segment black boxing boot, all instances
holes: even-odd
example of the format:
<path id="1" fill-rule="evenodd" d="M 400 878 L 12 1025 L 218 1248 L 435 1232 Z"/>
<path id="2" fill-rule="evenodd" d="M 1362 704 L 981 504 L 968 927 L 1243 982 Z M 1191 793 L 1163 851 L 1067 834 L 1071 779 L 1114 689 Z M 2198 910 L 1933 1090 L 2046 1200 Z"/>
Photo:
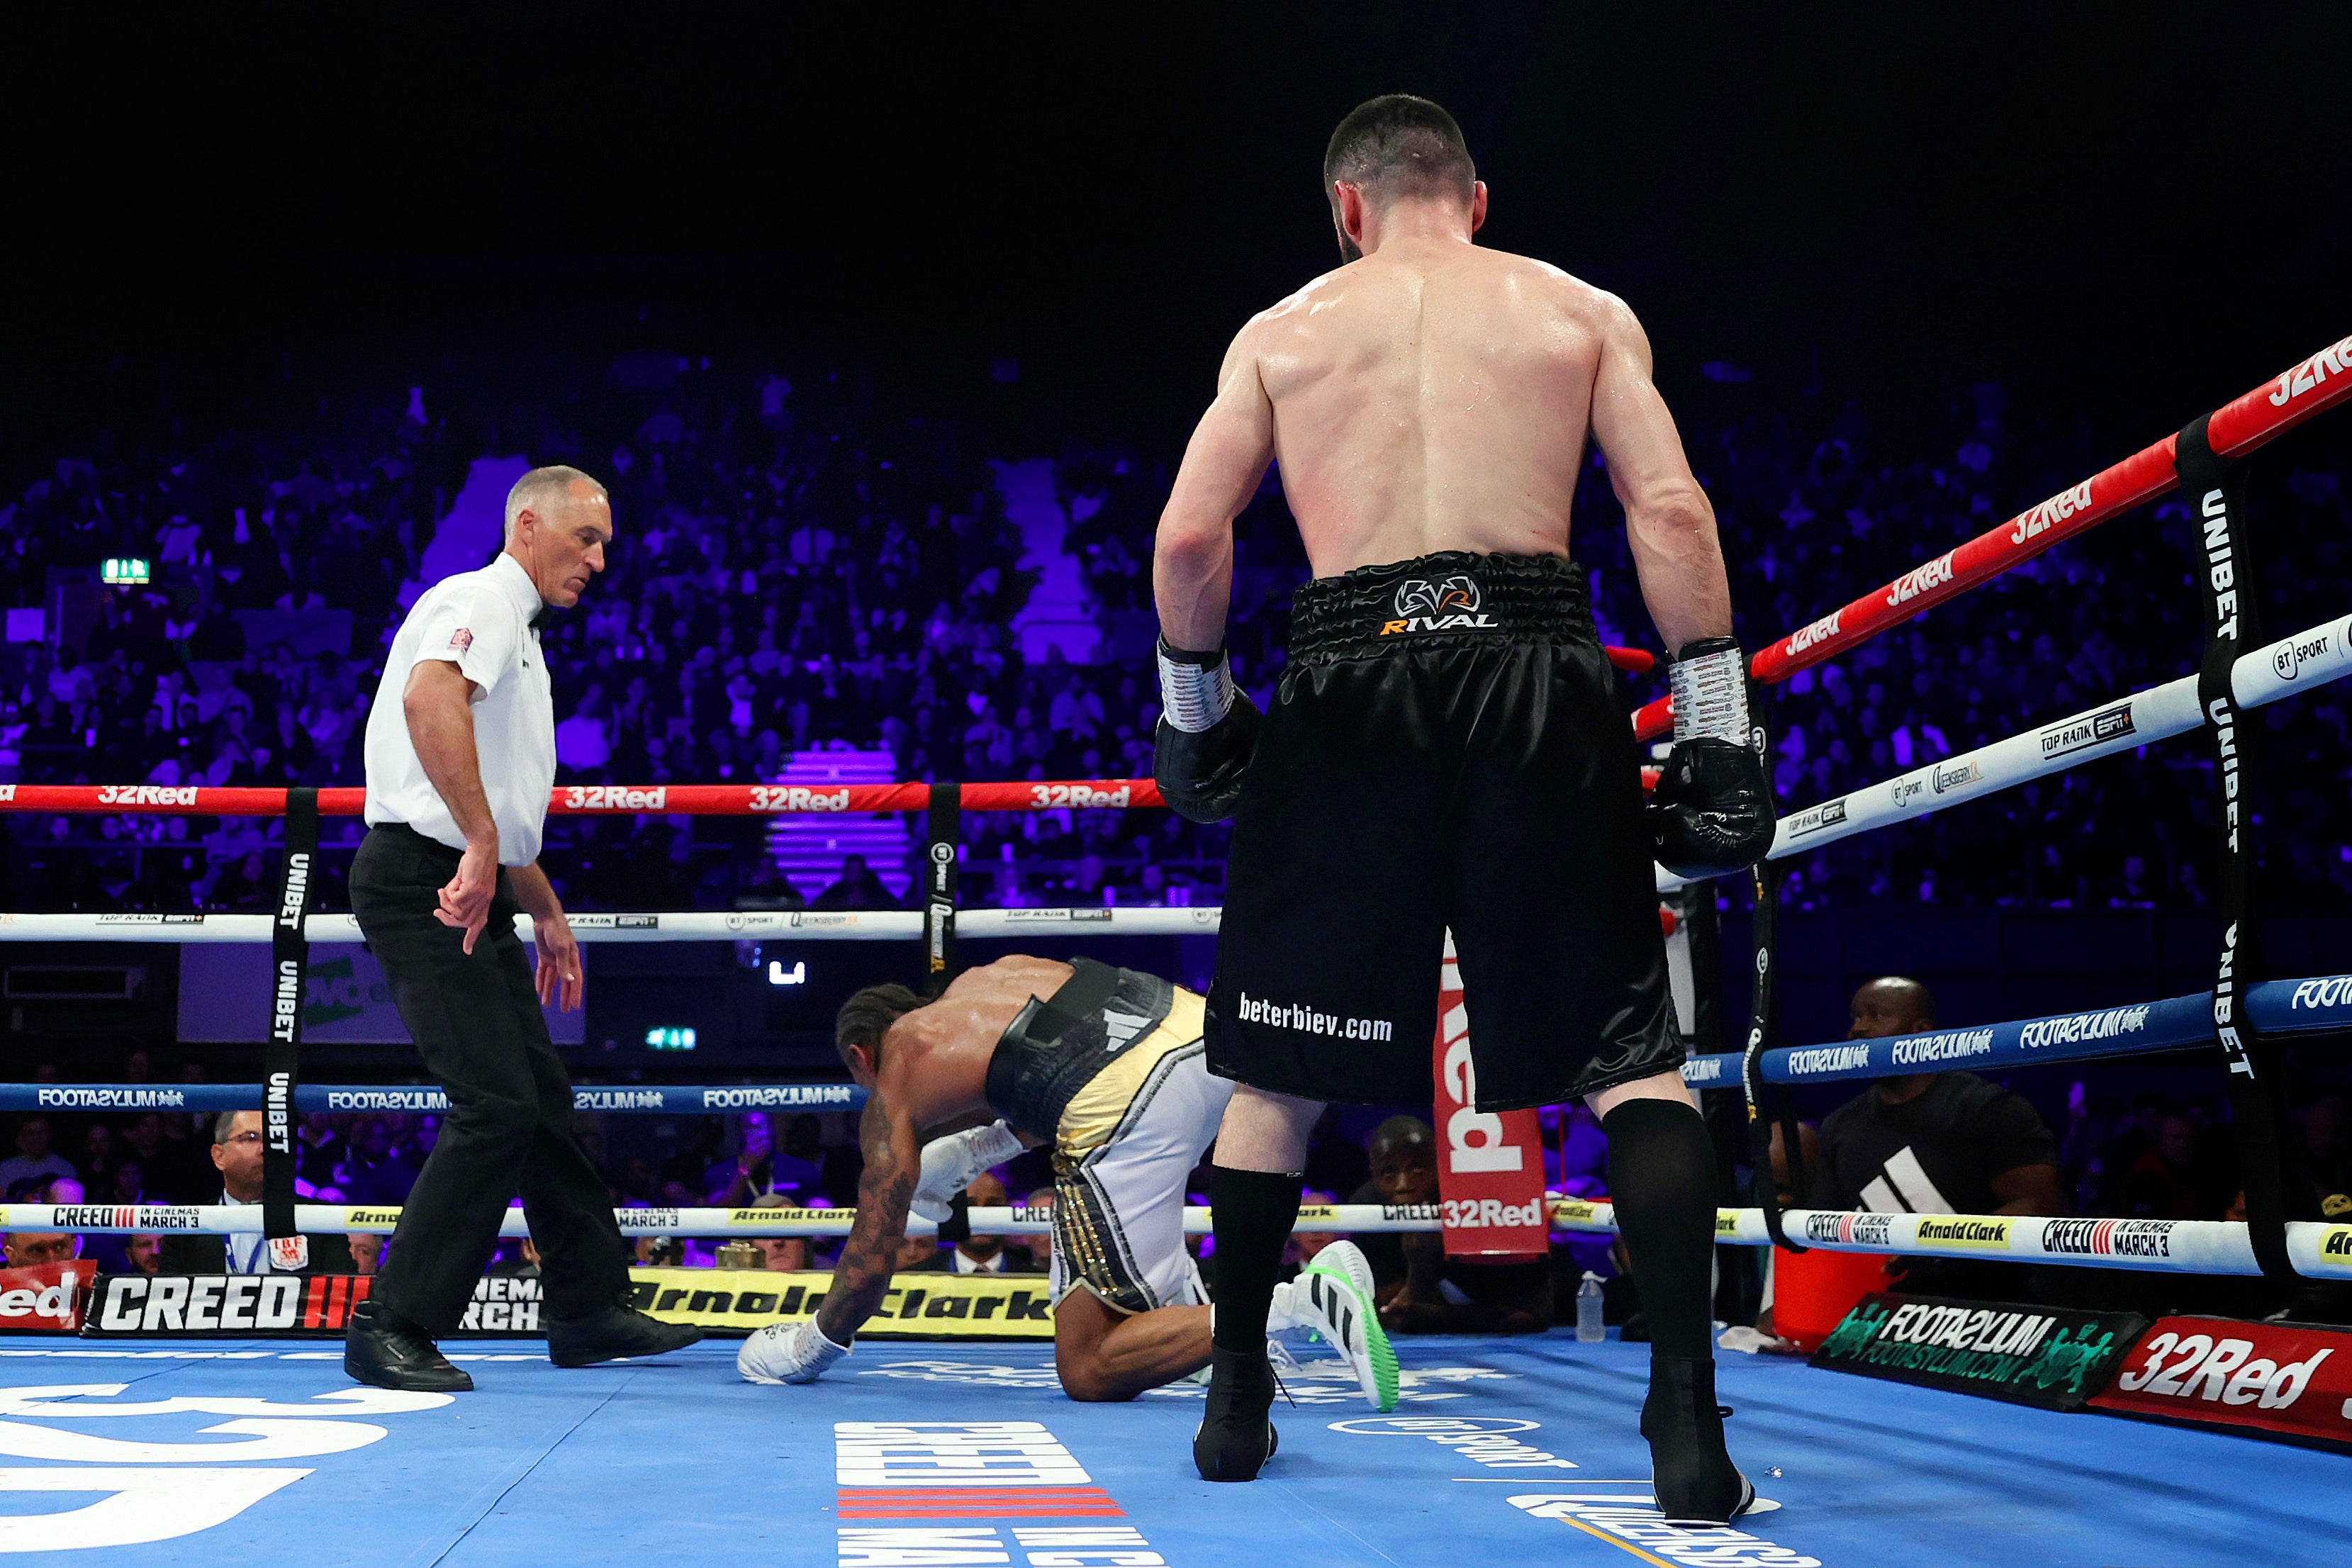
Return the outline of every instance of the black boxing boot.
<path id="1" fill-rule="evenodd" d="M 1253 1353 L 1213 1347 L 1204 1416 L 1196 1433 L 1193 1447 L 1196 1468 L 1204 1481 L 1251 1481 L 1279 1447 L 1276 1429 L 1267 1416 L 1276 1387 L 1268 1355 L 1263 1348 Z"/>
<path id="2" fill-rule="evenodd" d="M 1654 1355 L 1640 1428 L 1652 1450 L 1655 1505 L 1666 1522 L 1678 1525 L 1721 1526 L 1730 1522 L 1755 1502 L 1755 1489 L 1731 1461 L 1725 1445 L 1723 1417 L 1731 1412 L 1716 1403 L 1712 1358 Z"/>

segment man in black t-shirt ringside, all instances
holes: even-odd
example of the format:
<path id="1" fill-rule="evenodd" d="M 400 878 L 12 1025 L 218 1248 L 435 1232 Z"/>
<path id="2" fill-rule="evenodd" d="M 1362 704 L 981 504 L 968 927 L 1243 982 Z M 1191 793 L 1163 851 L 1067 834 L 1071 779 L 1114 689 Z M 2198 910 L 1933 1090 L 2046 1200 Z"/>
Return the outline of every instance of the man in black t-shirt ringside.
<path id="1" fill-rule="evenodd" d="M 1880 1079 L 1822 1121 L 1813 1200 L 1818 1207 L 1892 1212 L 2057 1215 L 2063 1201 L 2056 1142 L 2032 1106 L 2020 1095 L 1967 1072 L 1952 1071 Z M 1934 1000 L 1927 987 L 1913 979 L 1887 975 L 1866 983 L 1853 996 L 1849 1039 L 1872 1039 L 1925 1032 L 1937 1028 Z M 1903 1289 L 1921 1294 L 2017 1295 L 2024 1287 L 2023 1271 L 2015 1265 L 1911 1258 Z"/>

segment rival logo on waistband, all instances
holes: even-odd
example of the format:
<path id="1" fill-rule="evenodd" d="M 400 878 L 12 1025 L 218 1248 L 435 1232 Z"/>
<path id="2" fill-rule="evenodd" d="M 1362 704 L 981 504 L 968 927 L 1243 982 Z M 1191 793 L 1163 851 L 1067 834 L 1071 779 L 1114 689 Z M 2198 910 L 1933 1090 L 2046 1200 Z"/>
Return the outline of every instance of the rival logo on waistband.
<path id="1" fill-rule="evenodd" d="M 1379 634 L 1383 637 L 1406 633 L 1469 629 L 1496 629 L 1494 617 L 1479 613 L 1483 603 L 1480 588 L 1473 577 L 1456 574 L 1436 582 L 1421 578 L 1407 579 L 1398 584 L 1393 601 L 1396 618 L 1384 623 Z"/>

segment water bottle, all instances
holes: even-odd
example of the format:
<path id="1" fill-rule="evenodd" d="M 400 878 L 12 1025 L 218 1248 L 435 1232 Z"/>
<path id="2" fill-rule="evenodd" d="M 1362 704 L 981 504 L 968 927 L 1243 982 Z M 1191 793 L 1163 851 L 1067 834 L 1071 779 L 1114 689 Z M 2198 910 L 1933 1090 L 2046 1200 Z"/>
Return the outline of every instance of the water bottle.
<path id="1" fill-rule="evenodd" d="M 1603 1323 L 1603 1292 L 1601 1280 L 1594 1272 L 1589 1270 L 1584 1273 L 1576 1299 L 1577 1313 L 1576 1339 L 1580 1343 L 1601 1342 L 1606 1338 Z"/>

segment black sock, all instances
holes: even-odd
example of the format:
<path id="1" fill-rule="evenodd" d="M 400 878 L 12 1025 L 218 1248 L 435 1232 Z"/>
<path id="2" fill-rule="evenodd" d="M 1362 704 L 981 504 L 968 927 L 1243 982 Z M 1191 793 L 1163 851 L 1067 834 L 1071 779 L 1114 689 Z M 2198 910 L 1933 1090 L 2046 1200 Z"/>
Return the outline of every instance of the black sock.
<path id="1" fill-rule="evenodd" d="M 1235 1170 L 1218 1165 L 1212 1172 L 1214 1281 L 1213 1344 L 1229 1351 L 1263 1354 L 1271 1295 L 1277 1280 L 1284 1248 L 1297 1218 L 1303 1188 L 1303 1174 Z"/>
<path id="2" fill-rule="evenodd" d="M 1687 1103 L 1637 1098 L 1619 1104 L 1602 1119 L 1616 1221 L 1631 1257 L 1643 1310 L 1652 1331 L 1653 1356 L 1712 1357 L 1711 1277 L 1717 1192 L 1717 1157 L 1703 1118 Z"/>

